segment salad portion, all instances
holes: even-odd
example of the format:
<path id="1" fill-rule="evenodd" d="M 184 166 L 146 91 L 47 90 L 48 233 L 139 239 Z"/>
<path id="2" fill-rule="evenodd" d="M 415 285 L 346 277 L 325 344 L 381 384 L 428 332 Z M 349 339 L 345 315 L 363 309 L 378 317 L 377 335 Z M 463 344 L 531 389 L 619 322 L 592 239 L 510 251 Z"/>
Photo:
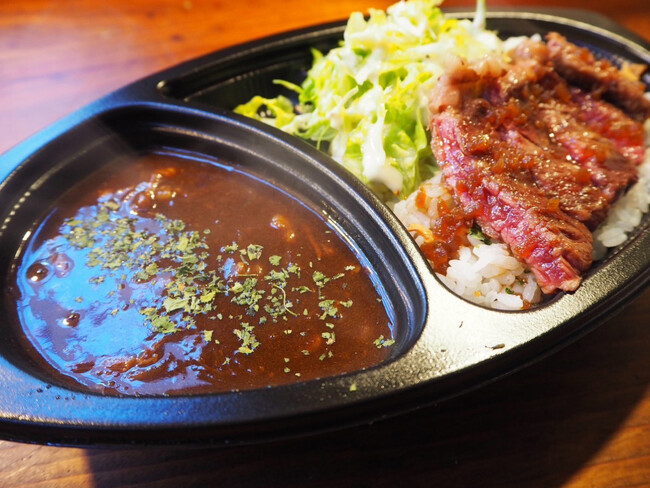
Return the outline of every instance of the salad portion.
<path id="1" fill-rule="evenodd" d="M 410 0 L 394 4 L 385 11 L 371 10 L 368 19 L 358 12 L 350 16 L 340 46 L 324 54 L 313 49 L 313 65 L 301 86 L 278 80 L 276 81 L 298 94 L 297 106 L 284 96 L 270 99 L 257 96 L 234 110 L 238 113 L 261 120 L 287 132 L 312 141 L 361 179 L 386 196 L 386 191 L 403 198 L 415 191 L 422 181 L 433 175 L 437 169 L 431 150 L 427 128 L 429 121 L 429 96 L 438 79 L 458 56 L 471 62 L 491 53 L 503 53 L 503 43 L 495 33 L 485 29 L 484 1 L 480 2 L 473 22 L 446 17 L 438 7 L 442 0 Z"/>

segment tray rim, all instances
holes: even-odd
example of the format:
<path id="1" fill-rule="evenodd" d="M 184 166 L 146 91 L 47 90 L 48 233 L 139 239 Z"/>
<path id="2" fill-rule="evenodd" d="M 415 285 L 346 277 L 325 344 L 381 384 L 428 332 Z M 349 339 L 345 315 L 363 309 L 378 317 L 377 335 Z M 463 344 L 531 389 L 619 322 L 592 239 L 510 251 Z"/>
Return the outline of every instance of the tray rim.
<path id="1" fill-rule="evenodd" d="M 314 414 L 328 410 L 342 411 L 320 426 L 307 419 L 306 425 L 295 432 L 314 432 L 357 423 L 416 408 L 422 404 L 429 404 L 461 393 L 493 380 L 546 356 L 594 328 L 612 314 L 626 301 L 641 290 L 650 280 L 647 270 L 645 274 L 637 274 L 635 280 L 616 292 L 618 299 L 597 310 L 591 309 L 592 317 L 588 317 L 588 326 L 575 327 L 571 334 L 560 335 L 543 348 L 535 347 L 536 353 L 533 357 L 527 351 L 532 345 L 527 342 L 525 352 L 518 348 L 486 357 L 478 363 L 459 371 L 445 373 L 444 382 L 435 377 L 414 385 L 395 385 L 392 389 L 355 401 L 323 405 L 322 409 L 290 414 L 298 425 Z M 239 55 L 257 46 L 283 42 L 296 36 L 307 35 L 332 29 L 341 30 L 344 20 L 295 30 L 228 48 L 189 61 L 147 77 L 113 93 L 63 119 L 0 156 L 0 166 L 8 161 L 23 161 L 40 148 L 90 118 L 109 111 L 140 107 L 166 109 L 172 107 L 204 114 L 207 108 L 202 104 L 170 101 L 159 96 L 159 84 L 165 74 L 171 75 L 189 70 L 195 70 L 219 56 Z M 220 425 L 209 420 L 193 424 L 182 420 L 172 423 L 152 423 L 148 425 L 125 423 L 94 423 L 87 420 L 35 419 L 28 416 L 9 415 L 0 412 L 0 434 L 12 439 L 39 440 L 39 430 L 50 431 L 42 435 L 45 441 L 55 438 L 57 443 L 86 444 L 125 442 L 130 439 L 155 443 L 160 434 L 191 428 L 214 427 Z M 488 12 L 488 18 L 526 19 L 553 22 L 564 18 L 548 13 L 540 13 L 516 10 Z M 227 117 L 241 124 L 246 124 L 256 131 L 265 131 L 275 137 L 281 136 L 267 127 L 233 116 L 227 111 L 212 107 L 209 116 L 217 118 Z M 411 400 L 401 408 L 381 403 L 382 410 L 368 404 L 400 395 L 400 400 Z M 612 36 L 612 32 L 604 28 L 576 21 L 573 26 L 587 27 L 598 35 Z M 0 191 L 13 169 L 0 168 Z M 236 440 L 239 434 L 235 433 L 220 440 L 211 439 L 210 444 Z M 135 398 L 119 398 L 121 404 L 144 404 Z M 430 389 L 432 382 L 451 383 L 453 387 Z M 155 402 L 171 403 L 179 397 L 167 398 L 154 398 Z M 263 417 L 264 422 L 286 420 L 286 415 L 279 415 L 276 419 Z M 105 398 L 94 394 L 77 393 L 86 399 Z M 634 43 L 619 33 L 613 33 L 627 44 Z M 497 312 L 493 316 L 498 319 L 513 314 Z M 344 412 L 352 408 L 357 410 L 354 416 L 347 416 Z M 638 46 L 647 54 L 650 43 Z M 343 394 L 347 385 L 338 385 L 339 394 Z M 427 279 L 426 286 L 439 287 Z M 266 436 L 277 438 L 272 429 Z M 487 362 L 490 366 L 487 376 L 484 368 Z M 146 436 L 152 430 L 159 432 L 153 436 Z M 463 10 L 461 17 L 472 12 Z M 435 390 L 446 394 L 432 395 Z M 306 147 L 299 145 L 300 150 L 307 151 Z M 87 430 L 97 430 L 95 436 Z M 241 440 L 252 441 L 244 436 Z M 187 396 L 195 399 L 202 396 Z M 228 421 L 226 427 L 233 428 Z M 458 376 L 464 377 L 459 383 Z"/>

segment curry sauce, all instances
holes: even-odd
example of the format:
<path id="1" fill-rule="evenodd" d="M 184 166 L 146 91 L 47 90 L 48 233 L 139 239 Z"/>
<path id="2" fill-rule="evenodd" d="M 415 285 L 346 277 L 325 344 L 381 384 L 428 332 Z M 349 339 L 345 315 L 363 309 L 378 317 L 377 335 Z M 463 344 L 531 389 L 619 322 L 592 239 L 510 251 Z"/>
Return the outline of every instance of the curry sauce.
<path id="1" fill-rule="evenodd" d="M 13 265 L 13 288 L 8 295 L 26 338 L 49 369 L 92 390 L 121 395 L 164 395 L 219 392 L 275 386 L 365 369 L 385 361 L 394 342 L 392 324 L 375 280 L 357 253 L 327 221 L 286 192 L 237 168 L 167 154 L 152 154 L 111 163 L 67 191 L 51 208 Z"/>

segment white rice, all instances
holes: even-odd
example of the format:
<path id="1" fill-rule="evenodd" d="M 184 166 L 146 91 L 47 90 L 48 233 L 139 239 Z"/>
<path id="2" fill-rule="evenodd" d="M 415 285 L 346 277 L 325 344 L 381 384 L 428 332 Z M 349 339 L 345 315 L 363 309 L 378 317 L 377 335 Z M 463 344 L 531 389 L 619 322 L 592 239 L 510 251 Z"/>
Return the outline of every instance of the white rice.
<path id="1" fill-rule="evenodd" d="M 515 258 L 505 244 L 493 242 L 489 245 L 469 236 L 470 246 L 460 247 L 458 259 L 451 260 L 445 275 L 437 274 L 440 280 L 451 290 L 460 296 L 475 303 L 496 309 L 519 310 L 528 304 L 541 302 L 542 294 L 533 274 Z M 602 259 L 610 248 L 623 244 L 629 235 L 640 223 L 643 216 L 650 209 L 650 119 L 645 123 L 646 141 L 646 150 L 643 162 L 639 167 L 639 181 L 611 207 L 608 217 L 594 233 L 594 260 Z M 429 229 L 437 216 L 438 200 L 444 200 L 448 205 L 453 206 L 453 197 L 441 183 L 441 173 L 426 182 L 405 200 L 395 205 L 395 214 L 408 229 L 418 228 Z M 422 191 L 426 197 L 421 208 L 416 205 L 416 196 Z M 411 232 L 419 246 L 425 241 L 419 232 Z M 419 201 L 422 205 L 422 196 Z"/>

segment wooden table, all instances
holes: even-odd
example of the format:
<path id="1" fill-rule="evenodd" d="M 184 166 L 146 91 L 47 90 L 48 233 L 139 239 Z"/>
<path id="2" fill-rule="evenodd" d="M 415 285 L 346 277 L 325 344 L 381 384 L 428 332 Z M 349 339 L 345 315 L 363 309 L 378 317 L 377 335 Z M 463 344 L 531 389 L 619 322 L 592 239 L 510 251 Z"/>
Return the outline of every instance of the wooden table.
<path id="1" fill-rule="evenodd" d="M 444 404 L 371 425 L 303 439 L 227 449 L 138 448 L 106 449 L 63 448 L 0 442 L 0 484 L 4 486 L 120 486 L 131 485 L 296 486 L 419 485 L 436 486 L 649 486 L 650 478 L 650 290 L 594 332 L 551 357 L 506 378 Z M 39 0 L 0 2 L 0 153 L 48 124 L 99 97 L 142 76 L 192 58 L 237 43 L 294 28 L 348 17 L 349 11 L 388 7 L 387 0 L 351 0 L 312 2 L 293 0 L 125 0 L 104 2 Z M 545 0 L 544 6 L 588 8 L 604 14 L 650 40 L 650 5 L 640 0 Z M 502 0 L 489 5 L 541 5 L 538 0 Z M 449 1 L 445 6 L 459 6 L 463 3 Z"/>

